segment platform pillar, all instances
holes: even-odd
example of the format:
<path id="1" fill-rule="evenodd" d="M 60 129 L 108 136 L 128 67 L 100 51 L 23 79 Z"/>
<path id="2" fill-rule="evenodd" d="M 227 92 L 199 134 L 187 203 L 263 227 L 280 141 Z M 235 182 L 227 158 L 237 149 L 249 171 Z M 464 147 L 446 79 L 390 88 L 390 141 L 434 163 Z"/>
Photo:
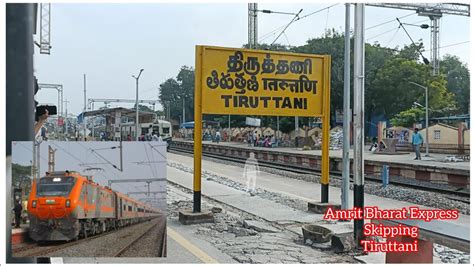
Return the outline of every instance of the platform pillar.
<path id="1" fill-rule="evenodd" d="M 197 45 L 196 50 L 195 84 L 194 107 L 194 157 L 193 190 L 193 212 L 197 213 L 201 212 L 201 179 L 202 157 L 202 97 L 201 78 L 201 66 L 202 48 Z"/>
<path id="2" fill-rule="evenodd" d="M 321 181 L 320 179 L 321 187 L 321 203 L 328 203 L 329 201 L 329 146 L 329 142 L 330 138 L 329 134 L 330 120 L 330 86 L 323 91 L 323 106 L 322 129 L 322 150 L 321 173 Z M 330 84 L 330 73 L 329 68 L 326 67 L 324 71 L 324 77 Z M 331 64 L 331 58 L 327 55 L 327 61 L 330 66 Z"/>

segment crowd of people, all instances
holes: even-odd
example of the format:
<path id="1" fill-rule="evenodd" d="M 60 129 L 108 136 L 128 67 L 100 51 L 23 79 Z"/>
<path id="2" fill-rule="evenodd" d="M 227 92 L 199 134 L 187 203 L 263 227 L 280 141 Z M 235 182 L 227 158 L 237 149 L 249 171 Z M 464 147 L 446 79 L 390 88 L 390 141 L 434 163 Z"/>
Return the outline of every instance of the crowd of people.
<path id="1" fill-rule="evenodd" d="M 261 137 L 261 135 L 256 133 L 252 131 L 247 134 L 247 140 L 248 146 L 257 147 L 274 147 L 277 143 L 277 141 L 274 135 L 268 135 Z"/>
<path id="2" fill-rule="evenodd" d="M 162 142 L 163 140 L 159 133 L 157 134 L 153 134 L 149 133 L 145 134 L 142 133 L 139 137 L 138 140 L 141 141 L 157 141 Z M 130 134 L 128 134 L 127 137 L 127 141 L 132 141 L 132 138 Z"/>

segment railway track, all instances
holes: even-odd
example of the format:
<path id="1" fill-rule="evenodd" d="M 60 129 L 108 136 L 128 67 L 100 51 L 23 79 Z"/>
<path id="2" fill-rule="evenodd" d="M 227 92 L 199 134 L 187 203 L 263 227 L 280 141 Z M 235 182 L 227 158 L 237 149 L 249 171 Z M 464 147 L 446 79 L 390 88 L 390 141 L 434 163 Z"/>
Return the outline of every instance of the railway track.
<path id="1" fill-rule="evenodd" d="M 410 188 L 440 193 L 450 195 L 451 199 L 469 203 L 470 192 L 462 190 L 441 188 L 433 185 L 423 185 L 419 183 L 415 184 L 391 179 L 389 184 Z M 319 175 L 319 171 L 305 167 L 293 165 L 289 166 L 274 162 L 266 162 L 259 161 L 259 165 L 265 167 L 300 174 L 304 174 Z M 211 153 L 203 151 L 203 156 L 206 157 L 220 160 L 233 162 L 241 164 L 245 164 L 246 160 L 241 158 L 232 157 L 222 154 Z M 193 150 L 174 147 L 172 144 L 169 148 L 169 152 L 181 153 L 189 155 L 189 154 L 193 154 Z M 365 174 L 365 180 L 382 183 L 381 178 Z M 342 179 L 342 172 L 338 171 L 330 171 L 331 177 L 332 178 Z M 352 181 L 352 174 L 351 179 Z"/>
<path id="2" fill-rule="evenodd" d="M 17 248 L 12 249 L 12 254 L 18 253 L 32 249 L 40 249 L 24 255 L 22 254 L 23 257 L 41 257 L 45 256 L 50 253 L 52 253 L 65 248 L 87 242 L 97 238 L 105 236 L 113 233 L 117 231 L 113 230 L 93 236 L 88 237 L 77 240 L 59 244 L 55 242 L 49 246 L 42 245 L 38 243 L 33 243 Z"/>
<path id="3" fill-rule="evenodd" d="M 36 243 L 29 243 L 20 247 L 16 248 L 12 248 L 12 255 L 18 254 L 22 257 L 47 257 L 48 254 L 73 246 L 81 244 L 87 242 L 89 242 L 97 238 L 103 237 L 116 232 L 121 229 L 113 230 L 84 238 L 79 239 L 77 240 L 64 243 L 65 242 L 56 242 Z M 28 252 L 29 249 L 32 252 Z"/>
<path id="4" fill-rule="evenodd" d="M 163 219 L 157 219 L 157 221 L 153 222 L 145 232 L 139 235 L 131 241 L 126 244 L 128 245 L 125 246 L 115 253 L 114 253 L 112 257 L 120 257 L 127 251 L 136 243 L 152 232 L 156 227 L 160 227 L 161 228 L 166 225 L 165 223 L 166 217 L 163 221 Z M 165 255 L 165 251 L 166 245 L 165 247 L 166 237 L 166 229 L 165 231 L 160 238 L 160 242 L 159 244 L 157 257 L 162 257 Z"/>

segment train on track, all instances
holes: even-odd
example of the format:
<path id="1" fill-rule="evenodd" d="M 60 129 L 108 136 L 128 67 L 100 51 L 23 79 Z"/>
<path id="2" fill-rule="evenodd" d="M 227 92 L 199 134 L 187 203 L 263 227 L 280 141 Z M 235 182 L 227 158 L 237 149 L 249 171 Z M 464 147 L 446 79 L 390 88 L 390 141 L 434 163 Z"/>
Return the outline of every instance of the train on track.
<path id="1" fill-rule="evenodd" d="M 108 231 L 139 222 L 149 220 L 159 215 L 160 211 L 125 195 L 95 183 L 90 176 L 83 176 L 73 171 L 57 171 L 49 173 L 45 176 L 33 181 L 31 192 L 28 201 L 28 216 L 30 221 L 29 234 L 30 238 L 36 241 L 71 241 Z"/>

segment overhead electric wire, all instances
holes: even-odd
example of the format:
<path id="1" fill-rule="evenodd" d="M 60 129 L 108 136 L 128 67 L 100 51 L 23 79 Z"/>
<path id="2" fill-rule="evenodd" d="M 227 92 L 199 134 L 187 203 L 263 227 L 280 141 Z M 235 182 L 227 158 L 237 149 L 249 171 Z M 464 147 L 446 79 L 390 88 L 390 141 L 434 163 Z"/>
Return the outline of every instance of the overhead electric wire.
<path id="1" fill-rule="evenodd" d="M 403 29 L 410 39 L 413 45 L 417 45 L 415 43 L 403 25 L 400 21 L 399 18 L 396 18 L 396 19 L 399 23 L 400 25 Z M 423 62 L 427 65 L 431 62 L 427 61 L 429 60 L 425 58 L 420 50 L 421 49 L 417 49 L 417 50 L 422 58 L 423 58 Z"/>
<path id="2" fill-rule="evenodd" d="M 58 148 L 82 164 L 86 164 L 86 163 L 74 155 L 69 152 L 65 149 L 58 145 L 53 142 L 50 144 L 52 144 Z M 84 148 L 87 152 L 88 148 L 83 146 L 81 143 L 82 142 L 75 142 L 77 143 L 83 148 Z M 107 181 L 107 179 L 104 175 L 104 180 Z"/>
<path id="3" fill-rule="evenodd" d="M 298 18 L 297 21 L 310 16 L 325 10 L 333 7 L 337 5 L 339 5 L 339 3 L 337 3 L 332 5 L 331 5 L 327 7 L 323 8 L 308 14 Z"/>
<path id="4" fill-rule="evenodd" d="M 270 36 L 275 35 L 275 33 L 288 26 L 285 24 L 281 26 L 259 37 L 259 41 L 262 41 Z M 315 11 L 306 15 L 299 17 L 295 20 L 295 22 L 300 20 L 302 19 L 318 13 L 333 7 L 339 4 L 334 4 L 329 6 Z"/>
<path id="5" fill-rule="evenodd" d="M 366 30 L 370 30 L 370 29 L 384 25 L 397 20 L 398 19 L 393 19 L 388 21 L 372 26 L 371 26 L 365 29 Z M 404 18 L 417 14 L 416 12 L 414 13 L 409 14 L 399 17 L 399 19 L 400 19 Z"/>
<path id="6" fill-rule="evenodd" d="M 283 29 L 287 24 L 283 25 L 261 36 L 260 36 L 258 40 L 261 41 L 262 41 L 273 35 L 274 35 L 279 31 Z"/>
<path id="7" fill-rule="evenodd" d="M 380 33 L 376 35 L 366 39 L 366 41 L 370 40 L 385 34 L 391 32 L 400 28 L 400 26 L 393 28 L 384 32 Z"/>
<path id="8" fill-rule="evenodd" d="M 397 27 L 397 29 L 395 33 L 394 33 L 392 37 L 387 43 L 385 46 L 386 47 L 388 47 L 390 44 L 392 42 L 399 31 L 400 27 Z"/>
<path id="9" fill-rule="evenodd" d="M 90 150 L 91 149 L 83 145 L 82 144 L 81 142 L 77 142 L 81 147 L 87 151 L 88 151 Z M 113 169 L 118 170 L 114 168 L 109 164 L 111 163 L 106 163 L 105 166 L 110 167 L 108 168 Z M 106 185 L 108 185 L 108 178 L 104 175 L 103 175 L 105 179 Z M 118 186 L 119 186 L 123 188 L 125 189 L 123 190 L 127 190 L 127 188 L 124 188 L 122 184 L 118 184 Z M 95 153 L 93 154 L 96 155 L 97 158 L 99 158 Z"/>
<path id="10" fill-rule="evenodd" d="M 18 144 L 25 149 L 29 150 L 28 151 L 33 153 L 33 150 L 29 148 L 22 143 L 20 142 L 15 143 Z M 48 160 L 47 160 L 43 157 L 41 156 L 41 152 L 40 154 L 40 159 L 41 159 L 46 162 L 48 162 Z"/>
<path id="11" fill-rule="evenodd" d="M 463 44 L 471 42 L 469 41 L 462 41 L 464 42 L 455 43 L 443 46 L 440 46 L 439 49 L 449 47 Z M 426 51 L 430 51 L 433 49 L 428 49 L 430 50 L 426 50 Z"/>
<path id="12" fill-rule="evenodd" d="M 275 39 L 270 45 L 273 45 L 286 30 L 292 23 L 296 21 L 296 20 L 299 16 L 299 15 L 303 10 L 304 9 L 300 9 L 300 10 L 294 17 L 286 26 L 282 31 Z"/>
<path id="13" fill-rule="evenodd" d="M 91 148 L 89 148 L 90 151 L 94 153 L 94 155 L 98 156 L 103 160 L 110 164 L 111 166 L 117 170 L 121 171 L 124 169 L 120 169 L 114 164 L 108 160 L 103 156 L 101 155 L 93 149 Z"/>
<path id="14" fill-rule="evenodd" d="M 155 172 L 155 168 L 150 164 L 148 164 L 149 167 L 151 171 L 153 176 L 157 176 L 157 174 Z M 148 153 L 147 148 L 145 145 L 144 148 L 145 152 L 148 162 L 150 162 L 150 159 Z"/>

